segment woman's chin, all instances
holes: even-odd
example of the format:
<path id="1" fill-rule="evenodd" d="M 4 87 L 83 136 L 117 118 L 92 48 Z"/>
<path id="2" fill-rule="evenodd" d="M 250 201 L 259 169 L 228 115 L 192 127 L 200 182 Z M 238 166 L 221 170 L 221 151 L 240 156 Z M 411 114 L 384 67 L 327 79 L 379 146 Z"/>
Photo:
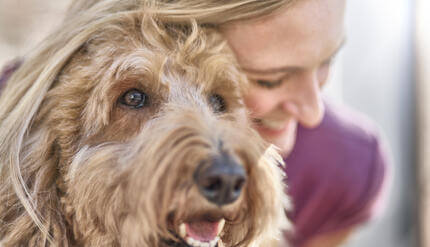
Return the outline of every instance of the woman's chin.
<path id="1" fill-rule="evenodd" d="M 288 137 L 282 140 L 274 140 L 270 142 L 279 148 L 279 152 L 284 158 L 289 155 L 292 150 L 294 146 L 295 140 L 296 139 L 292 137 Z"/>
<path id="2" fill-rule="evenodd" d="M 268 142 L 273 144 L 279 148 L 279 153 L 284 157 L 288 156 L 289 154 L 292 150 L 293 149 L 296 138 L 296 125 L 298 124 L 292 124 L 282 132 L 279 132 L 278 135 L 267 135 L 267 132 L 259 131 L 260 135 Z"/>

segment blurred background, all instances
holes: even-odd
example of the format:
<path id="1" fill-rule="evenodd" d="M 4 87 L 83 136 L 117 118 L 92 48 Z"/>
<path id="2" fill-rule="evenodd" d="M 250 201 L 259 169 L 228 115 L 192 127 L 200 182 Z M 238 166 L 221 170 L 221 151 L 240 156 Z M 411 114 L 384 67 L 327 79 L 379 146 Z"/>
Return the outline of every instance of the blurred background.
<path id="1" fill-rule="evenodd" d="M 417 81 L 416 38 L 417 1 L 405 0 L 365 0 L 355 1 L 351 0 L 347 2 L 346 21 L 346 35 L 347 41 L 343 50 L 336 62 L 330 85 L 325 92 L 327 96 L 339 102 L 346 104 L 359 111 L 364 113 L 377 123 L 390 150 L 393 162 L 393 179 L 386 205 L 381 215 L 366 225 L 362 226 L 359 232 L 353 236 L 345 246 L 350 247 L 401 247 L 430 246 L 420 242 L 418 215 L 419 196 L 417 179 L 418 157 L 418 145 L 416 137 L 421 131 L 416 129 L 418 123 L 417 92 L 418 86 Z"/>
<path id="2" fill-rule="evenodd" d="M 430 145 L 430 60 L 430 0 L 348 0 L 347 5 L 346 22 L 347 42 L 335 63 L 331 81 L 325 91 L 328 97 L 335 101 L 344 103 L 364 113 L 378 123 L 392 154 L 394 175 L 392 187 L 390 191 L 387 205 L 380 216 L 360 229 L 344 246 L 349 247 L 369 246 L 386 247 L 430 247 L 430 185 L 430 149 L 426 148 Z M 42 0 L 0 0 L 0 68 L 8 61 L 27 53 L 53 28 L 60 23 L 69 0 L 56 1 Z"/>
<path id="3" fill-rule="evenodd" d="M 347 1 L 346 24 L 347 42 L 335 65 L 331 83 L 325 92 L 328 97 L 348 105 L 357 110 L 364 113 L 377 122 L 390 149 L 393 162 L 393 181 L 385 208 L 380 216 L 361 228 L 358 234 L 354 235 L 345 246 L 350 247 L 374 246 L 381 247 L 430 247 L 430 243 L 425 233 L 430 233 L 430 229 L 425 224 L 424 188 L 429 187 L 425 183 L 429 180 L 430 171 L 425 173 L 424 165 L 428 166 L 430 159 L 424 148 L 429 140 L 430 91 L 428 86 L 429 74 L 425 75 L 425 64 L 423 59 L 430 59 L 428 36 L 430 32 L 428 15 L 430 8 L 428 0 L 369 0 L 353 1 Z"/>

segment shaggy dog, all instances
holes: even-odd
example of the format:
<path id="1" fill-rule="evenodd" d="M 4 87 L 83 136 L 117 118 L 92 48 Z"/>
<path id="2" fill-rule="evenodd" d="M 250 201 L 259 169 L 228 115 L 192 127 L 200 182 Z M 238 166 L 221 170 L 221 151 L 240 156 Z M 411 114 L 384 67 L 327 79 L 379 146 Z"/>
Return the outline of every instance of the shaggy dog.
<path id="1" fill-rule="evenodd" d="M 0 101 L 0 245 L 7 246 L 186 246 L 202 247 L 225 246 L 267 246 L 278 237 L 286 222 L 284 211 L 285 202 L 279 156 L 251 128 L 241 98 L 247 82 L 238 70 L 233 57 L 217 32 L 209 27 L 201 28 L 192 20 L 182 25 L 170 24 L 168 15 L 157 14 L 158 5 L 150 1 L 122 0 L 82 1 L 74 6 L 61 27 L 44 41 L 26 60 L 8 82 Z"/>

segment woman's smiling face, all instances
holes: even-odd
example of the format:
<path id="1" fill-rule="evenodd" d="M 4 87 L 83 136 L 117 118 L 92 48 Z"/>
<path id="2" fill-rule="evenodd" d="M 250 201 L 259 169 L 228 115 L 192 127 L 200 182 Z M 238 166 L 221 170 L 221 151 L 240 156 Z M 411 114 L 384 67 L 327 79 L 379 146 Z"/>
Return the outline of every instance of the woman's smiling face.
<path id="1" fill-rule="evenodd" d="M 254 121 L 256 130 L 268 141 L 278 146 L 284 154 L 289 154 L 295 142 L 297 123 L 307 127 L 315 127 L 321 122 L 324 112 L 324 107 L 321 95 L 321 89 L 327 80 L 332 60 L 344 42 L 344 16 L 345 0 L 300 0 L 293 5 L 287 7 L 272 15 L 260 20 L 241 22 L 226 25 L 222 30 L 237 58 L 242 68 L 247 74 L 251 82 L 251 87 L 244 99 Z"/>

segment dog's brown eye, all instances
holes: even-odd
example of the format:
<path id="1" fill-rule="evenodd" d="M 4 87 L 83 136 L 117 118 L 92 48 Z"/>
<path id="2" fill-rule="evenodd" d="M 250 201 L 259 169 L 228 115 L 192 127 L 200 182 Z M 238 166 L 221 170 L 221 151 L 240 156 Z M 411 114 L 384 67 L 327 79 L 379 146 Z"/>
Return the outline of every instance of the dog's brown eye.
<path id="1" fill-rule="evenodd" d="M 218 113 L 225 112 L 227 107 L 226 108 L 226 104 L 224 98 L 218 94 L 212 94 L 209 98 L 209 102 L 213 109 L 215 113 Z"/>
<path id="2" fill-rule="evenodd" d="M 148 98 L 147 94 L 136 89 L 132 89 L 128 91 L 120 98 L 120 103 L 127 106 L 137 109 L 141 108 L 148 105 Z"/>

